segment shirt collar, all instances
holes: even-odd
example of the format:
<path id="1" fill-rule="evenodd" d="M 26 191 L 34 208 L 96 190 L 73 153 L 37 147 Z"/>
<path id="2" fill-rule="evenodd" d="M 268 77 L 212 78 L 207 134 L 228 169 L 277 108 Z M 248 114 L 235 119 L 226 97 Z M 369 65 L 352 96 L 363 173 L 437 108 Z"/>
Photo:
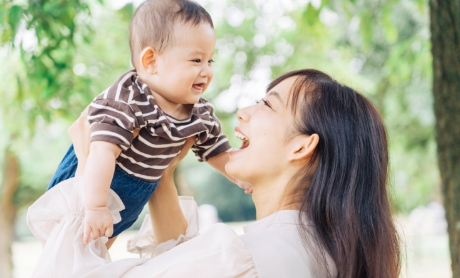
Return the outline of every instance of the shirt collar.
<path id="1" fill-rule="evenodd" d="M 300 211 L 296 210 L 281 210 L 270 215 L 266 217 L 256 221 L 243 227 L 244 233 L 247 233 L 262 230 L 270 227 L 271 226 L 281 224 L 296 225 L 300 222 L 298 220 Z"/>

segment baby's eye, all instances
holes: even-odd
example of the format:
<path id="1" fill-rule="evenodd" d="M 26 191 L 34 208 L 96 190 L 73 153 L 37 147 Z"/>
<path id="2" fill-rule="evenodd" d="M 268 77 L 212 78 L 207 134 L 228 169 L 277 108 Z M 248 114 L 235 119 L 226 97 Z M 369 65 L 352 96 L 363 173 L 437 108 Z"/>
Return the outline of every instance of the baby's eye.
<path id="1" fill-rule="evenodd" d="M 209 64 L 211 64 L 215 62 L 215 61 L 211 59 L 211 60 L 208 61 Z"/>
<path id="2" fill-rule="evenodd" d="M 192 62 L 199 63 L 201 62 L 201 59 L 196 59 L 192 60 Z"/>

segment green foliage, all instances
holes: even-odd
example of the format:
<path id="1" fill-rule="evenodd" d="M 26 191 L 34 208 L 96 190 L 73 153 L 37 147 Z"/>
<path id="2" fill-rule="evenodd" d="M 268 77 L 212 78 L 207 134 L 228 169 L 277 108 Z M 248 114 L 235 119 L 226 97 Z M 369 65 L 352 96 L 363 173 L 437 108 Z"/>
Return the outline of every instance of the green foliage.
<path id="1" fill-rule="evenodd" d="M 127 39 L 127 28 L 133 9 L 132 4 L 119 11 L 110 10 L 100 13 L 105 6 L 92 2 L 91 7 L 92 12 L 98 12 L 102 15 L 94 19 L 86 2 L 78 1 L 34 1 L 15 5 L 10 2 L 2 3 L 0 33 L 8 38 L 0 49 L 0 55 L 8 66 L 0 69 L 1 80 L 9 85 L 0 88 L 2 118 L 0 119 L 4 136 L 9 137 L 3 145 L 11 145 L 20 158 L 21 164 L 21 186 L 15 197 L 15 203 L 20 204 L 26 203 L 41 194 L 46 186 L 59 161 L 69 144 L 66 130 L 71 120 L 75 119 L 94 97 L 109 85 L 120 74 L 129 68 L 129 45 Z M 20 9 L 22 14 L 18 20 L 15 10 Z M 117 32 L 106 32 L 113 27 Z M 38 140 L 40 145 L 34 145 Z"/>
<path id="2" fill-rule="evenodd" d="M 399 211 L 405 212 L 434 198 L 439 177 L 436 168 L 433 128 L 434 118 L 431 106 L 431 62 L 428 27 L 427 4 L 422 0 L 380 1 L 375 0 L 311 1 L 305 6 L 281 4 L 276 1 L 258 1 L 228 0 L 224 6 L 218 1 L 207 1 L 206 7 L 215 21 L 217 40 L 214 69 L 215 77 L 204 97 L 214 102 L 226 133 L 234 146 L 240 143 L 232 137 L 236 121 L 234 114 L 237 108 L 250 104 L 264 94 L 264 88 L 270 79 L 290 70 L 301 68 L 315 68 L 325 71 L 340 81 L 349 85 L 371 98 L 383 115 L 388 128 L 395 204 Z M 15 136 L 15 151 L 20 154 L 22 169 L 22 188 L 17 196 L 18 200 L 29 199 L 35 190 L 43 190 L 69 142 L 65 131 L 67 126 L 84 108 L 92 98 L 108 86 L 123 72 L 130 68 L 128 26 L 135 9 L 131 3 L 116 12 L 106 3 L 65 0 L 39 1 L 4 1 L 0 3 L 0 56 L 8 66 L 0 68 L 0 80 L 10 85 L 0 88 L 1 127 L 5 130 L 3 144 L 11 144 L 11 135 Z M 183 170 L 200 203 L 214 203 L 225 220 L 243 220 L 253 216 L 253 206 L 248 196 L 216 174 L 207 165 L 194 162 L 185 164 Z M 227 102 L 222 96 L 230 96 L 236 98 L 234 106 L 222 106 Z M 196 173 L 205 178 L 197 178 Z M 228 200 L 238 200 L 235 204 Z"/>
<path id="3" fill-rule="evenodd" d="M 432 75 L 429 38 L 427 6 L 425 2 L 408 0 L 394 1 L 357 1 L 352 2 L 348 1 L 337 1 L 322 7 L 334 11 L 339 17 L 338 23 L 327 31 L 335 33 L 330 43 L 335 44 L 341 53 L 348 51 L 363 63 L 357 73 L 374 85 L 357 89 L 372 99 L 383 116 L 388 130 L 390 145 L 391 169 L 391 182 L 394 187 L 394 202 L 398 211 L 406 212 L 435 198 L 440 199 L 436 195 L 439 179 L 435 156 L 435 144 L 433 128 L 434 118 L 432 107 L 431 82 Z M 317 24 L 323 24 L 317 16 Z M 311 25 L 312 18 L 306 23 Z"/>
<path id="4" fill-rule="evenodd" d="M 72 105 L 69 94 L 75 83 L 83 81 L 75 77 L 72 71 L 75 46 L 75 32 L 85 36 L 91 31 L 84 19 L 90 15 L 87 3 L 78 0 L 70 1 L 45 1 L 41 0 L 17 4 L 9 1 L 2 3 L 2 11 L 3 19 L 0 26 L 3 47 L 8 49 L 14 56 L 19 57 L 12 69 L 14 77 L 9 81 L 15 83 L 8 93 L 6 88 L 0 91 L 3 101 L 2 111 L 12 118 L 17 117 L 18 111 L 24 111 L 21 115 L 24 125 L 8 125 L 9 132 L 16 134 L 23 134 L 25 130 L 33 133 L 37 118 L 42 118 L 49 122 L 54 117 L 70 117 Z"/>

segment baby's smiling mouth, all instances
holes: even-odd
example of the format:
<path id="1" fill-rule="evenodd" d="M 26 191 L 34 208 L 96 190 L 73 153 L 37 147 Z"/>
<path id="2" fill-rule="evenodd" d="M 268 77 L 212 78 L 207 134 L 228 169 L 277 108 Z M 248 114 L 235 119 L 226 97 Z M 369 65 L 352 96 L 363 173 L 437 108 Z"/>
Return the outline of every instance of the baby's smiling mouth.
<path id="1" fill-rule="evenodd" d="M 204 89 L 204 85 L 206 84 L 203 83 L 196 83 L 198 84 L 193 84 L 193 85 L 192 87 L 197 90 L 202 90 Z"/>
<path id="2" fill-rule="evenodd" d="M 240 149 L 244 149 L 248 147 L 249 145 L 249 138 L 243 134 L 237 131 L 235 131 L 235 136 L 243 141 L 242 146 L 241 145 Z"/>

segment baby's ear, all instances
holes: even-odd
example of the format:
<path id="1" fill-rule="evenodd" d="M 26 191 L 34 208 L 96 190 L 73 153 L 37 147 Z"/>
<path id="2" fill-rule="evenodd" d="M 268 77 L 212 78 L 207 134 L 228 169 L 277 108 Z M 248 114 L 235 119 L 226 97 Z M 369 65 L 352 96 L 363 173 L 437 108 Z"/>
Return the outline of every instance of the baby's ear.
<path id="1" fill-rule="evenodd" d="M 141 65 L 143 69 L 147 72 L 152 75 L 156 74 L 156 68 L 157 52 L 151 47 L 147 47 L 145 48 L 144 48 L 140 55 Z"/>

